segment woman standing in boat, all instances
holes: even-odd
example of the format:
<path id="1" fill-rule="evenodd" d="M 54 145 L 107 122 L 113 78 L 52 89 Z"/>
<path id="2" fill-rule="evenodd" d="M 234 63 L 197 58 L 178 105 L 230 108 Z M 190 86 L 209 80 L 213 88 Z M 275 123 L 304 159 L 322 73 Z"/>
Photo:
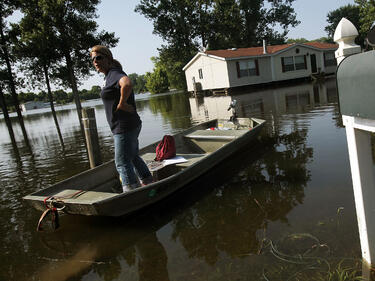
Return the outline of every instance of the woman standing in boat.
<path id="1" fill-rule="evenodd" d="M 141 129 L 141 120 L 136 111 L 136 105 L 131 80 L 122 69 L 121 64 L 113 58 L 111 51 L 105 46 L 97 45 L 92 48 L 90 53 L 93 64 L 97 71 L 105 74 L 105 84 L 101 92 L 101 97 L 104 105 L 107 121 L 114 136 L 115 154 L 115 163 L 122 182 L 123 192 L 126 192 L 138 187 L 138 180 L 134 170 L 135 169 L 140 179 L 142 185 L 146 185 L 152 182 L 152 176 L 147 166 L 141 157 L 138 155 L 139 149 L 138 137 Z"/>

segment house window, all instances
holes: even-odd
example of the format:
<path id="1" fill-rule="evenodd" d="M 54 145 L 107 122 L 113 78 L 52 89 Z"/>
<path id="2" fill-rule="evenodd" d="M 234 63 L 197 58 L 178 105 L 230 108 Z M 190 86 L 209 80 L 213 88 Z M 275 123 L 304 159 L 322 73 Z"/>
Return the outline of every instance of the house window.
<path id="1" fill-rule="evenodd" d="M 199 75 L 199 79 L 203 79 L 203 74 L 202 69 L 199 69 L 198 71 Z"/>
<path id="2" fill-rule="evenodd" d="M 292 71 L 294 71 L 295 70 L 294 65 L 294 60 L 292 56 L 290 57 L 286 57 L 282 58 L 283 72 Z"/>
<path id="3" fill-rule="evenodd" d="M 307 69 L 306 59 L 305 55 L 301 55 L 297 56 L 283 57 L 281 59 L 282 67 L 282 71 L 285 72 L 297 70 Z"/>
<path id="4" fill-rule="evenodd" d="M 240 78 L 241 77 L 258 76 L 259 74 L 258 60 L 254 59 L 256 60 L 249 60 L 236 62 L 237 72 L 238 77 Z"/>
<path id="5" fill-rule="evenodd" d="M 295 69 L 297 70 L 306 69 L 306 67 L 305 56 L 303 55 L 299 55 L 301 56 L 296 56 L 294 57 L 295 61 Z"/>
<path id="6" fill-rule="evenodd" d="M 337 65 L 334 53 L 332 52 L 326 52 L 328 53 L 324 53 L 324 64 L 326 67 L 329 66 L 335 66 Z"/>

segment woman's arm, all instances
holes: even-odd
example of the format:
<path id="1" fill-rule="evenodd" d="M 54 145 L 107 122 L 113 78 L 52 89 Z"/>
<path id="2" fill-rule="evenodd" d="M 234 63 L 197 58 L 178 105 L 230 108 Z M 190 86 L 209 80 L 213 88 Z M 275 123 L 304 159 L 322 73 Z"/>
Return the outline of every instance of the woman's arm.
<path id="1" fill-rule="evenodd" d="M 131 93 L 132 89 L 132 84 L 130 79 L 128 76 L 124 76 L 119 80 L 120 90 L 120 98 L 119 103 L 117 106 L 117 110 L 121 110 L 130 112 L 134 112 L 134 110 L 135 110 L 133 106 L 128 104 L 127 101 Z"/>

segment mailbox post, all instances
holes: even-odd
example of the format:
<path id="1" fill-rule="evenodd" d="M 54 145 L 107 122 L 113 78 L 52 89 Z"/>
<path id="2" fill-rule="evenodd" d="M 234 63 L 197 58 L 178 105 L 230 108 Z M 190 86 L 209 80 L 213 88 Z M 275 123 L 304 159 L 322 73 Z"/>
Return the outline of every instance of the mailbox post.
<path id="1" fill-rule="evenodd" d="M 335 33 L 334 40 L 339 43 L 339 50 L 335 52 L 339 65 L 337 71 L 337 83 L 340 109 L 346 130 L 347 139 L 353 186 L 355 203 L 360 239 L 362 255 L 363 260 L 371 267 L 375 266 L 375 182 L 374 165 L 372 157 L 371 138 L 371 133 L 375 133 L 375 51 L 360 53 L 360 47 L 354 44 L 354 39 L 358 34 L 357 30 L 348 20 L 344 19 L 339 24 Z M 350 51 L 344 51 L 346 47 Z"/>

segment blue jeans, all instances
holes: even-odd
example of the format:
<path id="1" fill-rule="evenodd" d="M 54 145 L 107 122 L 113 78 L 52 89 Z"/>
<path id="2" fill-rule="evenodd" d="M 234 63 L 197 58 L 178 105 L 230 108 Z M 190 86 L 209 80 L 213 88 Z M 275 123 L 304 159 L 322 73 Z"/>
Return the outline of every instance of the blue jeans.
<path id="1" fill-rule="evenodd" d="M 139 148 L 138 137 L 141 129 L 141 125 L 134 130 L 121 134 L 114 134 L 115 156 L 115 160 L 116 168 L 119 174 L 122 181 L 123 186 L 134 186 L 138 185 L 137 174 L 141 181 L 146 180 L 150 180 L 152 176 L 147 166 L 143 160 L 138 154 L 139 152 Z"/>

